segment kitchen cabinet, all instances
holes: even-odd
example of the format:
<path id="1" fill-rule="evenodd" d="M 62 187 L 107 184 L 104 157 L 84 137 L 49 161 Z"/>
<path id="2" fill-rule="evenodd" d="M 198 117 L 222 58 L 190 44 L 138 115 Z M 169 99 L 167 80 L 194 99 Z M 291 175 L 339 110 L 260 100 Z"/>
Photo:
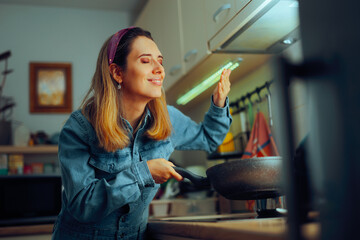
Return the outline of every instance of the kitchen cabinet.
<path id="1" fill-rule="evenodd" d="M 150 31 L 153 37 L 164 57 L 164 65 L 167 76 L 164 85 L 165 90 L 168 90 L 174 83 L 208 56 L 209 52 L 207 44 L 208 40 L 216 34 L 236 13 L 236 12 L 247 4 L 248 0 L 215 1 L 199 0 L 153 0 L 148 2 L 136 21 L 135 25 Z"/>
<path id="2" fill-rule="evenodd" d="M 207 39 L 209 40 L 231 20 L 247 3 L 252 0 L 212 0 L 210 1 L 206 1 L 205 10 L 205 16 L 207 35 Z"/>
<path id="3" fill-rule="evenodd" d="M 166 73 L 164 87 L 167 92 L 172 88 L 178 88 L 175 84 L 181 79 L 185 78 L 189 73 L 200 66 L 204 62 L 211 62 L 210 55 L 209 44 L 218 36 L 220 31 L 232 22 L 231 20 L 251 2 L 250 0 L 156 0 L 148 1 L 148 2 L 141 12 L 134 25 L 138 26 L 150 31 L 153 37 L 164 57 L 164 66 Z M 206 74 L 213 69 L 206 69 Z M 215 67 L 219 68 L 219 62 Z M 195 77 L 192 79 L 200 79 Z M 221 63 L 225 62 L 222 59 Z M 189 88 L 189 83 L 186 87 Z M 233 55 L 230 59 L 234 58 Z"/>
<path id="4" fill-rule="evenodd" d="M 61 208 L 61 197 L 62 185 L 59 165 L 57 156 L 58 150 L 58 146 L 52 145 L 39 145 L 35 146 L 0 146 L 0 156 L 8 156 L 9 162 L 8 166 L 9 174 L 5 175 L 8 171 L 2 171 L 2 175 L 0 175 L 0 197 L 1 201 L 0 214 L 0 226 L 10 226 L 7 228 L 0 228 L 0 235 L 5 234 L 7 230 L 11 230 L 20 225 L 35 225 L 54 222 Z M 11 235 L 9 232 L 7 235 Z"/>
<path id="5" fill-rule="evenodd" d="M 154 40 L 157 44 L 164 58 L 164 66 L 166 74 L 166 80 L 164 83 L 164 88 L 167 89 L 171 87 L 184 73 L 184 65 L 182 59 L 182 49 L 179 10 L 179 0 L 153 0 L 148 2 L 134 24 L 146 30 L 150 31 Z"/>
<path id="6" fill-rule="evenodd" d="M 206 32 L 205 10 L 205 6 L 210 1 L 200 0 L 180 0 L 181 14 L 181 23 L 183 38 L 183 45 L 182 60 L 185 66 L 185 72 L 190 71 L 196 64 L 202 60 L 209 54 L 207 46 L 207 40 L 208 40 Z"/>
<path id="7" fill-rule="evenodd" d="M 210 37 L 208 43 L 209 50 L 213 52 L 219 49 L 224 42 L 234 36 L 235 32 L 236 33 L 247 24 L 251 24 L 255 16 L 269 7 L 269 1 L 265 0 L 235 0 L 236 13 L 232 16 L 231 20 L 222 25 L 223 27 L 216 29 L 219 31 L 214 31 Z"/>

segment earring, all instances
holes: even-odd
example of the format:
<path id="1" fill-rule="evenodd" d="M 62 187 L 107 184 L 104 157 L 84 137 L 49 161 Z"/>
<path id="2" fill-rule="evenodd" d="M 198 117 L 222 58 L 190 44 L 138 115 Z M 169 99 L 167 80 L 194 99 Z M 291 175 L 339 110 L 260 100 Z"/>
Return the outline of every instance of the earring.
<path id="1" fill-rule="evenodd" d="M 121 84 L 119 83 L 117 87 L 118 90 L 122 89 L 121 88 Z"/>

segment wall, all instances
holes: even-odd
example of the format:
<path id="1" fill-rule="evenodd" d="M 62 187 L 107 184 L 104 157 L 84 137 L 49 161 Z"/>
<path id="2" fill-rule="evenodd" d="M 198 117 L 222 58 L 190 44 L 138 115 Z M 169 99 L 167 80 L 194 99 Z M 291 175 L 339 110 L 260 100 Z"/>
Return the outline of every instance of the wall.
<path id="1" fill-rule="evenodd" d="M 0 4 L 0 53 L 11 50 L 12 55 L 9 59 L 9 68 L 15 71 L 8 75 L 3 95 L 14 97 L 16 104 L 12 117 L 14 121 L 13 127 L 17 126 L 20 121 L 32 132 L 42 130 L 50 135 L 61 130 L 63 124 L 69 114 L 29 114 L 29 62 L 35 61 L 42 62 L 72 62 L 73 109 L 78 108 L 89 86 L 94 71 L 98 53 L 105 39 L 118 30 L 131 24 L 131 16 L 127 13 L 115 11 L 101 11 L 64 8 L 36 7 L 21 5 Z M 0 62 L 0 70 L 4 70 L 4 62 Z"/>
<path id="2" fill-rule="evenodd" d="M 298 144 L 307 133 L 309 128 L 309 125 L 307 119 L 307 114 L 308 104 L 305 83 L 298 79 L 291 82 L 289 89 L 291 98 L 291 112 L 294 119 L 295 131 L 295 143 Z M 238 99 L 249 92 L 252 92 L 256 87 L 260 87 L 267 81 L 273 80 L 275 74 L 269 62 L 259 68 L 251 72 L 242 79 L 230 79 L 232 83 L 229 98 L 230 102 L 236 101 Z M 175 152 L 172 157 L 175 161 L 187 166 L 192 165 L 206 165 L 209 167 L 220 162 L 221 161 L 206 161 L 207 157 L 207 153 L 200 151 L 195 151 L 187 152 Z M 209 99 L 201 103 L 189 111 L 184 113 L 197 122 L 202 121 L 204 114 L 208 110 L 210 102 L 210 97 Z M 283 53 L 289 60 L 295 63 L 301 61 L 302 57 L 301 52 L 301 42 L 298 42 Z M 258 109 L 263 112 L 266 118 L 268 119 L 268 105 L 266 99 L 260 104 L 256 104 L 252 107 L 255 114 Z M 233 116 L 233 122 L 231 128 L 232 133 L 235 135 L 240 132 L 240 121 L 239 114 Z M 280 127 L 275 125 L 271 128 L 276 142 L 276 127 Z M 268 91 L 264 89 L 260 93 L 261 97 L 265 98 Z M 254 103 L 258 99 L 257 95 L 253 95 L 251 99 Z M 269 91 L 273 94 L 274 90 L 273 88 L 274 84 L 272 84 Z M 272 110 L 275 107 L 272 100 Z"/>

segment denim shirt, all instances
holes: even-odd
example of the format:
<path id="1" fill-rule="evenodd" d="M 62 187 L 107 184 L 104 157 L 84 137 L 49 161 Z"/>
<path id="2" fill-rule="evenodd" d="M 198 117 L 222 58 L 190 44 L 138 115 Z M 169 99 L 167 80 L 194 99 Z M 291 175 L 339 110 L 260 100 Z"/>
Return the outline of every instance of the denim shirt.
<path id="1" fill-rule="evenodd" d="M 196 123 L 172 106 L 167 106 L 172 126 L 172 135 L 166 139 L 158 141 L 147 138 L 144 134 L 150 115 L 150 111 L 146 111 L 145 117 L 140 127 L 133 137 L 129 146 L 114 152 L 107 152 L 100 147 L 96 134 L 91 124 L 79 110 L 73 112 L 65 124 L 61 132 L 59 142 L 59 158 L 64 189 L 62 193 L 62 209 L 54 226 L 53 239 L 69 240 L 74 239 L 100 239 L 104 240 L 117 239 L 144 239 L 148 215 L 148 207 L 160 186 L 154 182 L 146 162 L 151 159 L 162 158 L 168 160 L 174 150 L 204 150 L 212 153 L 223 140 L 229 129 L 232 119 L 229 112 L 228 98 L 224 108 L 217 107 L 212 102 L 209 110 L 201 123 Z M 124 119 L 131 132 L 132 128 L 128 122 Z"/>

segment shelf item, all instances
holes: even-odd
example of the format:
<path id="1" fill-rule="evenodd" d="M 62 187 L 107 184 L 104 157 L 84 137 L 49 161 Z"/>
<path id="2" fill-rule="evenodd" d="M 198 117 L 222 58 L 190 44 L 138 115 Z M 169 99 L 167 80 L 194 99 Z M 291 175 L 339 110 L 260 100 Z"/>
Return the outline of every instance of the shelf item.
<path id="1" fill-rule="evenodd" d="M 30 164 L 31 170 L 32 173 L 35 174 L 40 174 L 44 173 L 44 164 L 40 162 L 35 162 Z"/>
<path id="2" fill-rule="evenodd" d="M 0 153 L 15 154 L 13 153 L 26 154 L 57 154 L 58 150 L 58 146 L 56 145 L 47 145 L 27 146 L 8 146 L 2 145 L 4 146 L 0 146 Z"/>
<path id="3" fill-rule="evenodd" d="M 6 154 L 0 154 L 0 176 L 3 175 L 7 175 L 8 173 L 8 155 Z"/>
<path id="4" fill-rule="evenodd" d="M 57 145 L 46 145 L 24 146 L 16 146 L 0 145 L 0 157 L 1 161 L 0 170 L 0 175 L 11 175 L 20 176 L 30 174 L 55 174 L 60 175 L 59 172 L 60 172 L 57 159 L 58 147 Z"/>
<path id="5" fill-rule="evenodd" d="M 24 156 L 21 154 L 10 154 L 8 157 L 8 174 L 23 174 L 24 164 Z"/>

